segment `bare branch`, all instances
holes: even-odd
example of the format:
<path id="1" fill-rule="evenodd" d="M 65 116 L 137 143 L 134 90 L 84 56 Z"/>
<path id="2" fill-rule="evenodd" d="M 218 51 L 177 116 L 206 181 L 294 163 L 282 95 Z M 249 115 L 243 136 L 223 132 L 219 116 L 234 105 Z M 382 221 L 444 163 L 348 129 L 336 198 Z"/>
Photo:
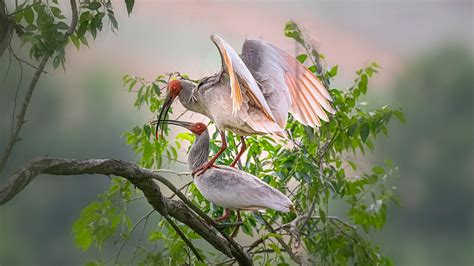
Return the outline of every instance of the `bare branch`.
<path id="1" fill-rule="evenodd" d="M 157 169 L 153 170 L 153 172 L 158 173 L 169 173 L 174 174 L 178 176 L 191 176 L 191 173 L 189 172 L 179 172 L 168 169 Z"/>
<path id="2" fill-rule="evenodd" d="M 187 206 L 181 201 L 172 200 L 168 199 L 162 195 L 160 188 L 152 179 L 155 179 L 166 182 L 167 180 L 155 173 L 151 170 L 139 167 L 134 164 L 119 160 L 107 159 L 98 159 L 92 160 L 39 158 L 32 160 L 16 172 L 9 178 L 7 183 L 0 187 L 0 205 L 7 203 L 19 193 L 37 176 L 41 174 L 62 175 L 73 175 L 90 174 L 113 175 L 120 176 L 128 180 L 139 189 L 143 192 L 149 203 L 153 208 L 163 216 L 169 215 L 189 227 L 219 251 L 231 258 L 236 258 L 240 265 L 251 265 L 252 262 L 248 255 L 233 240 L 229 241 L 228 236 L 224 234 L 224 238 L 220 236 L 214 228 L 204 221 L 196 217 L 195 213 L 188 208 L 194 206 L 193 211 L 199 210 L 202 213 L 195 205 Z M 174 192 L 179 190 L 168 181 L 167 185 Z M 181 198 L 182 193 L 178 191 L 177 195 Z M 203 215 L 212 221 L 206 214 Z"/>

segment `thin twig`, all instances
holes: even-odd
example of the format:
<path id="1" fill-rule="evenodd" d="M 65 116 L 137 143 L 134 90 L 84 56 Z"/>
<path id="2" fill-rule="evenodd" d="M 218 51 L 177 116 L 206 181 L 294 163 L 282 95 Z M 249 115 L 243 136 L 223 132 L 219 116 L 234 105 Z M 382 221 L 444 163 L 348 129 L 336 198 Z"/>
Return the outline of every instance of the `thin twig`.
<path id="1" fill-rule="evenodd" d="M 189 176 L 192 174 L 189 172 L 179 172 L 168 169 L 157 169 L 153 170 L 153 172 L 158 173 L 169 173 L 174 174 L 180 176 Z"/>
<path id="2" fill-rule="evenodd" d="M 11 52 L 11 53 L 16 60 L 29 66 L 33 68 L 38 70 L 38 66 L 36 66 L 21 58 L 15 54 L 13 49 L 10 45 L 9 49 Z M 42 70 L 42 73 L 49 73 L 46 71 Z"/>
<path id="3" fill-rule="evenodd" d="M 191 183 L 192 185 L 193 181 L 191 181 L 187 183 L 180 188 L 179 189 L 180 193 L 184 188 L 187 188 Z M 176 196 L 176 193 L 174 193 L 168 198 L 171 199 L 175 196 Z M 185 194 L 187 194 L 186 192 Z"/>
<path id="4" fill-rule="evenodd" d="M 16 109 L 17 103 L 18 95 L 22 81 L 23 77 L 23 69 L 22 65 L 18 60 L 19 64 L 18 62 L 20 69 L 20 77 L 15 93 L 14 99 L 14 103 L 12 115 L 11 120 L 11 135 L 15 134 L 14 133 L 14 126 Z"/>
<path id="5" fill-rule="evenodd" d="M 190 110 L 186 110 L 182 112 L 176 119 L 177 120 L 178 120 L 185 114 Z"/>
<path id="6" fill-rule="evenodd" d="M 5 83 L 10 70 L 11 65 L 11 61 L 12 57 L 11 51 L 9 51 L 9 62 L 7 68 L 7 69 L 3 78 L 3 83 Z"/>
<path id="7" fill-rule="evenodd" d="M 152 209 L 147 214 L 142 217 L 134 224 L 129 233 L 126 240 L 123 241 L 115 257 L 115 260 L 114 265 L 117 265 L 119 258 L 123 248 L 128 241 L 128 239 L 137 227 L 143 220 L 148 219 L 148 217 L 156 210 Z"/>
<path id="8" fill-rule="evenodd" d="M 144 234 L 145 231 L 148 223 L 149 218 L 151 214 L 152 213 L 148 214 L 145 220 L 145 222 L 143 226 L 142 230 L 140 234 L 140 236 L 136 245 L 137 246 L 140 246 L 140 244 L 143 238 Z M 130 263 L 132 266 L 133 264 L 133 260 L 135 259 L 138 248 L 136 247 L 134 250 L 131 262 Z"/>
<path id="9" fill-rule="evenodd" d="M 257 250 L 253 252 L 249 252 L 252 254 L 265 253 L 273 253 L 276 251 L 272 249 L 264 249 L 262 250 Z"/>
<path id="10" fill-rule="evenodd" d="M 297 225 L 299 221 L 304 219 L 308 217 L 306 215 L 302 215 L 297 217 L 294 220 L 288 223 L 284 224 L 277 228 L 275 228 L 275 231 L 280 231 L 278 230 L 284 229 L 290 227 L 297 227 Z M 356 230 L 356 228 L 355 226 L 350 224 L 343 220 L 339 217 L 335 216 L 326 216 L 326 219 L 330 220 L 334 220 L 339 222 L 339 223 L 343 224 L 348 227 L 349 227 L 354 230 Z M 312 216 L 308 218 L 311 219 L 315 219 L 320 220 L 321 218 L 321 216 Z"/>
<path id="11" fill-rule="evenodd" d="M 183 161 L 176 159 L 170 158 L 169 156 L 165 155 L 162 156 L 166 158 L 170 161 L 172 161 L 185 165 L 187 165 L 187 163 Z"/>
<path id="12" fill-rule="evenodd" d="M 341 132 L 339 128 L 339 122 L 337 122 L 337 126 L 336 132 L 328 142 L 322 147 L 322 151 L 320 152 L 319 159 L 317 163 L 320 169 L 323 161 L 323 159 L 326 154 L 330 149 Z M 307 213 L 306 217 L 301 225 L 298 229 L 299 232 L 307 223 L 309 219 L 312 215 L 314 212 L 316 205 L 316 200 L 313 200 L 313 201 L 310 208 Z M 309 195 L 307 197 L 309 201 Z M 320 173 L 320 177 L 321 175 L 323 173 Z M 309 189 L 308 192 L 309 193 Z"/>
<path id="13" fill-rule="evenodd" d="M 268 234 L 267 234 L 263 236 L 258 239 L 248 246 L 247 252 L 249 252 L 253 249 L 255 248 L 266 240 L 269 236 Z"/>
<path id="14" fill-rule="evenodd" d="M 164 217 L 168 222 L 174 229 L 176 232 L 191 250 L 199 261 L 204 262 L 201 256 L 197 250 L 192 243 L 181 230 L 176 224 L 169 216 L 165 215 Z"/>
<path id="15" fill-rule="evenodd" d="M 138 196 L 140 197 L 133 198 L 129 200 L 125 200 L 117 202 L 111 205 L 111 207 L 116 207 L 114 206 L 120 205 L 125 203 L 129 203 L 137 200 L 147 198 L 144 196 Z"/>
<path id="16" fill-rule="evenodd" d="M 282 247 L 288 254 L 291 258 L 292 260 L 299 264 L 301 264 L 301 257 L 295 253 L 294 253 L 292 249 L 284 240 L 280 238 L 276 238 L 276 239 Z M 263 221 L 268 230 L 272 233 L 276 233 L 276 232 L 273 228 L 264 218 L 261 214 L 260 214 Z"/>

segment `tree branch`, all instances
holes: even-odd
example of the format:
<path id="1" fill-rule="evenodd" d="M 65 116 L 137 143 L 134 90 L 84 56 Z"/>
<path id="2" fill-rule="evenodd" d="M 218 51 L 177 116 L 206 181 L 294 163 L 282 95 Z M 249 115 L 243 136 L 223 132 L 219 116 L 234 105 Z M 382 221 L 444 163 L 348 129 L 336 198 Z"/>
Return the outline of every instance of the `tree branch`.
<path id="1" fill-rule="evenodd" d="M 151 170 L 139 167 L 134 164 L 119 160 L 107 159 L 90 159 L 88 160 L 66 159 L 39 158 L 30 161 L 22 168 L 17 171 L 9 178 L 7 183 L 0 187 L 0 205 L 7 203 L 19 193 L 37 176 L 41 174 L 62 175 L 73 175 L 90 174 L 113 175 L 120 176 L 128 180 L 143 192 L 149 203 L 153 208 L 163 216 L 169 215 L 189 227 L 219 251 L 231 258 L 236 258 L 240 265 L 251 265 L 252 262 L 247 253 L 244 252 L 241 247 L 222 237 L 218 233 L 212 226 L 198 218 L 182 201 L 170 200 L 163 196 L 159 187 L 152 179 L 156 179 L 161 181 L 166 180 Z"/>
<path id="2" fill-rule="evenodd" d="M 25 116 L 33 93 L 39 79 L 44 70 L 47 63 L 53 52 L 50 52 L 45 54 L 36 70 L 32 80 L 29 86 L 24 99 L 22 107 L 18 116 L 15 128 L 6 146 L 2 156 L 0 160 L 0 172 L 2 172 L 9 158 L 15 144 L 19 139 L 19 134 L 23 125 L 26 121 L 25 120 Z M 78 18 L 78 14 L 77 5 L 75 0 L 70 0 L 70 2 L 72 13 L 72 19 L 68 29 L 65 34 L 65 40 L 67 40 L 71 34 L 73 34 L 75 29 L 77 25 Z"/>

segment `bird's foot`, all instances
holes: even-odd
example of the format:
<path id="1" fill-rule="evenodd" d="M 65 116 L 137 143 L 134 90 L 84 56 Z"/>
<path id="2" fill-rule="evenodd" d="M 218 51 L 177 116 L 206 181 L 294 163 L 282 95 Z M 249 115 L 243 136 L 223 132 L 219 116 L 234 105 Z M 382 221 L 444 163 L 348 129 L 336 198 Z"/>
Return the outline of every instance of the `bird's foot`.
<path id="1" fill-rule="evenodd" d="M 192 172 L 192 176 L 194 177 L 194 176 L 203 174 L 206 170 L 212 167 L 219 168 L 212 162 L 209 162 L 205 163 L 198 168 Z"/>
<path id="2" fill-rule="evenodd" d="M 230 217 L 231 213 L 232 212 L 228 209 L 226 208 L 225 207 L 224 212 L 220 217 L 214 219 L 214 222 L 220 222 L 226 220 Z"/>
<path id="3" fill-rule="evenodd" d="M 228 166 L 232 167 L 236 167 L 234 166 L 236 165 L 238 161 L 236 160 L 235 160 Z"/>

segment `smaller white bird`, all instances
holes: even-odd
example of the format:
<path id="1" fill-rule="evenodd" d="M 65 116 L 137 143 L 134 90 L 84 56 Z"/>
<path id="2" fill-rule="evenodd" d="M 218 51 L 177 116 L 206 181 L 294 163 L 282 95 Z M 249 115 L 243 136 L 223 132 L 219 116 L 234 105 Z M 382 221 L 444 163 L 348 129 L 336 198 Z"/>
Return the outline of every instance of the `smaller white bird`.
<path id="1" fill-rule="evenodd" d="M 211 202 L 217 205 L 225 208 L 224 215 L 214 220 L 219 221 L 225 220 L 230 217 L 231 210 L 237 210 L 238 220 L 240 223 L 240 210 L 259 210 L 271 209 L 283 212 L 288 212 L 294 208 L 294 205 L 288 197 L 276 189 L 270 186 L 253 175 L 232 167 L 218 165 L 214 166 L 207 170 L 204 169 L 196 172 L 194 176 L 194 182 L 196 186 L 205 198 Z M 202 123 L 193 123 L 171 120 L 165 120 L 164 122 L 169 124 L 181 126 L 191 131 L 196 135 L 196 139 L 191 148 L 187 159 L 189 170 L 193 172 L 208 161 L 210 151 L 209 144 L 210 137 L 206 125 Z"/>

